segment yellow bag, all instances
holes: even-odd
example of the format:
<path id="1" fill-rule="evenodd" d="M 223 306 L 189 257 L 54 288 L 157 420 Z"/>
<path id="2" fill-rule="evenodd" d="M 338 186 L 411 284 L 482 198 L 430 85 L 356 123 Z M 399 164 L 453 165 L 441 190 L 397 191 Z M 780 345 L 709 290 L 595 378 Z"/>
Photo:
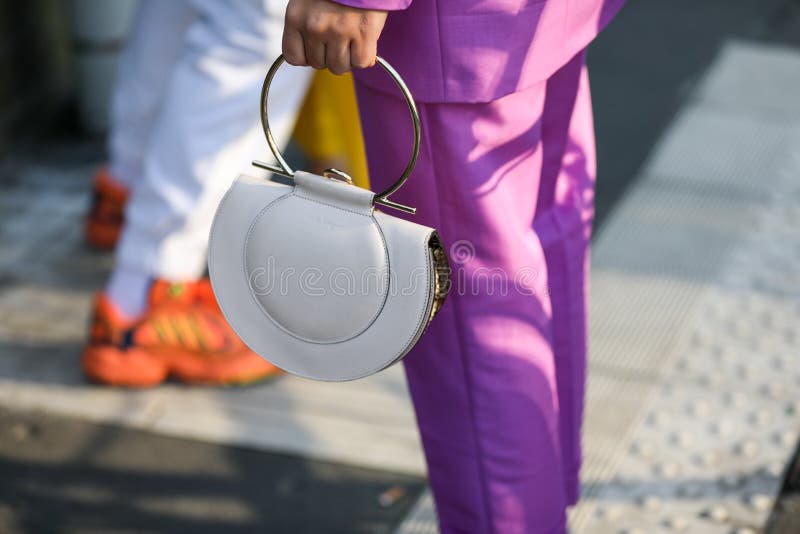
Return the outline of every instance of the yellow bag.
<path id="1" fill-rule="evenodd" d="M 352 76 L 350 73 L 340 76 L 334 75 L 327 70 L 319 70 L 315 74 L 297 121 L 294 132 L 294 139 L 309 158 L 313 161 L 334 162 L 324 166 L 340 168 L 352 177 L 355 185 L 369 189 L 368 173 L 361 128 Z"/>

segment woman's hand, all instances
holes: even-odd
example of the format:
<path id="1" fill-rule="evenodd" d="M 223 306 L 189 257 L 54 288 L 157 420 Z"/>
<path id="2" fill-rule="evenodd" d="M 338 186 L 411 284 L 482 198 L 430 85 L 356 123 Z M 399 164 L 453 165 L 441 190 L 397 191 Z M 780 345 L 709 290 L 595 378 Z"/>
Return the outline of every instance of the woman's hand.
<path id="1" fill-rule="evenodd" d="M 381 11 L 360 9 L 338 4 L 329 0 L 290 0 L 287 7 L 283 37 L 283 54 L 289 64 L 301 66 L 308 65 L 317 69 L 327 68 L 335 74 L 340 75 L 352 69 L 366 68 L 375 64 L 377 51 L 377 42 L 386 20 L 387 12 Z"/>

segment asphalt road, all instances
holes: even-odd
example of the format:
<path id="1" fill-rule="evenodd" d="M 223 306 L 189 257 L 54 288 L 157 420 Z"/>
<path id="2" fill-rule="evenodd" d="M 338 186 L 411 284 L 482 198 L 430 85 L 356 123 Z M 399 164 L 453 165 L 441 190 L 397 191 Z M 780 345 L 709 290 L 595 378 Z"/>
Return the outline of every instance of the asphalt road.
<path id="1" fill-rule="evenodd" d="M 140 431 L 36 413 L 22 414 L 0 410 L 0 532 L 151 532 L 232 533 L 241 532 L 374 534 L 390 532 L 412 505 L 424 486 L 419 478 L 306 460 L 300 458 L 171 438 Z"/>

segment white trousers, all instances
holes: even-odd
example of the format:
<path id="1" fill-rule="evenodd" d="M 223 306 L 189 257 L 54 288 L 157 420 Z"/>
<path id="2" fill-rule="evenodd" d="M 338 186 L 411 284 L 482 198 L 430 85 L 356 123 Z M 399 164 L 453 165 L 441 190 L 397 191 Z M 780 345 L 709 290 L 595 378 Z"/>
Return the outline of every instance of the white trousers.
<path id="1" fill-rule="evenodd" d="M 233 179 L 241 172 L 259 172 L 249 165 L 252 159 L 271 159 L 259 120 L 259 95 L 266 70 L 280 52 L 286 0 L 192 0 L 182 1 L 142 0 L 130 39 L 122 55 L 112 107 L 110 142 L 110 168 L 113 175 L 133 190 L 126 211 L 126 222 L 117 251 L 116 269 L 177 281 L 199 278 L 205 272 L 207 239 L 214 211 Z M 270 125 L 277 140 L 287 141 L 311 79 L 312 69 L 283 67 L 274 80 L 270 92 Z"/>

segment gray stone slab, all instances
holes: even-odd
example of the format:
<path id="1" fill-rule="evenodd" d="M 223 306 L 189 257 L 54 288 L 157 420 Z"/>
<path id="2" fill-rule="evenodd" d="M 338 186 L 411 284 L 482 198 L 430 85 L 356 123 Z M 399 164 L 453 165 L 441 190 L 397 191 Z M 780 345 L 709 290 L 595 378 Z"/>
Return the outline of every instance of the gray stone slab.
<path id="1" fill-rule="evenodd" d="M 638 223 L 619 209 L 619 232 L 610 224 L 597 244 L 595 256 L 619 262 L 615 270 L 650 277 L 635 297 L 623 283 L 625 275 L 617 275 L 618 298 L 629 308 L 646 299 L 673 330 L 660 348 L 653 344 L 638 346 L 630 340 L 648 336 L 647 324 L 631 316 L 633 333 L 618 344 L 619 315 L 609 328 L 606 313 L 611 313 L 593 290 L 593 349 L 585 440 L 588 449 L 583 500 L 570 517 L 575 532 L 729 532 L 736 528 L 757 529 L 766 519 L 782 468 L 796 440 L 799 420 L 788 392 L 797 386 L 797 371 L 791 345 L 800 308 L 795 273 L 800 264 L 796 215 L 800 200 L 791 177 L 800 174 L 800 164 L 793 155 L 800 140 L 800 122 L 791 113 L 780 115 L 742 101 L 728 100 L 729 106 L 720 106 L 709 88 L 723 88 L 715 76 L 726 76 L 740 53 L 746 65 L 753 57 L 741 43 L 722 54 L 723 68 L 712 67 L 702 89 L 708 91 L 679 114 L 645 167 L 647 174 L 627 200 L 646 223 L 624 235 L 622 230 Z M 635 384 L 622 373 L 597 374 L 597 364 L 650 370 Z M 635 409 L 613 398 L 614 389 L 638 389 L 641 395 Z M 596 263 L 593 286 L 604 285 L 604 262 Z M 607 422 L 599 414 L 619 407 L 624 411 Z M 646 261 L 632 259 L 626 247 L 638 249 Z M 649 234 L 649 245 L 633 236 L 639 231 Z M 673 190 L 669 198 L 655 192 L 668 187 Z M 785 50 L 779 49 L 780 66 L 786 66 Z M 800 65 L 800 54 L 794 54 L 794 65 Z"/>
<path id="2" fill-rule="evenodd" d="M 752 43 L 746 41 L 737 40 L 726 43 L 713 67 L 708 72 L 696 95 L 704 103 L 722 107 L 733 107 L 736 114 L 744 107 L 765 113 L 780 116 L 800 114 L 800 65 L 798 65 L 797 52 L 795 47 Z"/>

